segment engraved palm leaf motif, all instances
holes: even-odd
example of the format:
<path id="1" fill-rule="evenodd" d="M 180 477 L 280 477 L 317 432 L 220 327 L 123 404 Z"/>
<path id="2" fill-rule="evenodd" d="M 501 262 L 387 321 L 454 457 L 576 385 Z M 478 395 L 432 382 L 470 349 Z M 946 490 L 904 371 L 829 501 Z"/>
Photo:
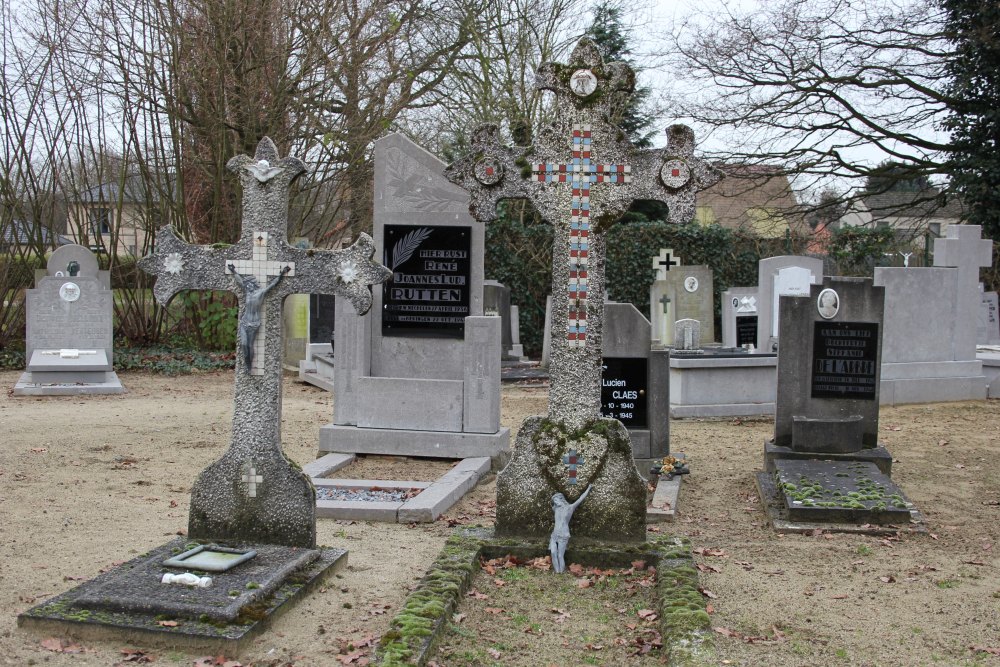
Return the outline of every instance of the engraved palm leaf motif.
<path id="1" fill-rule="evenodd" d="M 431 235 L 432 230 L 425 228 L 419 228 L 410 232 L 401 238 L 395 245 L 392 250 L 390 264 L 390 268 L 394 271 L 399 266 L 407 261 L 419 247 L 421 243 Z"/>
<path id="2" fill-rule="evenodd" d="M 457 210 L 456 205 L 461 208 L 466 204 L 465 200 L 454 192 L 447 189 L 431 185 L 425 176 L 419 170 L 410 172 L 404 166 L 404 160 L 402 154 L 398 151 L 391 151 L 394 155 L 387 161 L 386 170 L 388 186 L 391 188 L 393 197 L 397 200 L 405 203 L 414 210 L 424 212 L 440 212 Z"/>

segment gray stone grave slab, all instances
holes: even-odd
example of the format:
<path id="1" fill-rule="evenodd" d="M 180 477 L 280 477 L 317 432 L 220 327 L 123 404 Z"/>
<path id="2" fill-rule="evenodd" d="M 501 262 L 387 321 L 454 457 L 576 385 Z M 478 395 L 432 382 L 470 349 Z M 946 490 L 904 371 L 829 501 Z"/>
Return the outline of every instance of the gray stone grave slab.
<path id="1" fill-rule="evenodd" d="M 26 290 L 26 369 L 14 387 L 14 395 L 116 394 L 125 391 L 113 369 L 113 293 L 109 288 L 108 272 L 99 270 L 96 258 L 90 250 L 82 246 L 68 245 L 60 248 L 51 256 L 44 272 L 40 271 L 34 289 Z"/>
<path id="2" fill-rule="evenodd" d="M 1000 314 L 998 296 L 997 292 L 987 292 L 982 294 L 977 323 L 977 345 L 1000 345 Z"/>
<path id="3" fill-rule="evenodd" d="M 779 298 L 783 295 L 804 295 L 808 293 L 809 285 L 821 282 L 823 275 L 823 261 L 819 258 L 804 256 L 778 256 L 760 260 L 758 264 L 758 334 L 757 349 L 766 352 L 776 351 L 779 327 Z"/>
<path id="4" fill-rule="evenodd" d="M 588 492 L 587 501 L 575 509 L 573 535 L 587 538 L 633 542 L 645 540 L 645 485 L 634 465 L 628 432 L 619 420 L 600 417 L 605 307 L 605 231 L 638 199 L 666 202 L 673 223 L 693 220 L 696 192 L 719 180 L 721 174 L 704 161 L 694 157 L 694 133 L 684 125 L 669 127 L 667 148 L 638 152 L 616 125 L 620 101 L 634 88 L 634 72 L 624 63 L 604 63 L 599 47 L 586 37 L 577 43 L 567 64 L 543 63 L 536 72 L 536 87 L 554 92 L 556 97 L 533 146 L 505 146 L 496 125 L 479 126 L 473 135 L 471 152 L 448 167 L 449 178 L 472 193 L 471 211 L 479 221 L 495 220 L 498 201 L 506 199 L 528 199 L 546 222 L 553 225 L 550 391 L 548 415 L 528 418 L 521 427 L 511 461 L 497 476 L 497 535 L 525 538 L 549 535 L 555 524 L 552 508 L 556 492 L 571 504 Z"/>
<path id="5" fill-rule="evenodd" d="M 783 498 L 790 520 L 814 522 L 892 523 L 903 524 L 910 522 L 910 505 L 899 487 L 873 463 L 857 461 L 804 460 L 782 460 L 776 463 L 774 475 L 777 487 Z"/>
<path id="6" fill-rule="evenodd" d="M 642 472 L 647 471 L 653 462 L 669 455 L 669 353 L 665 350 L 655 350 L 651 348 L 650 323 L 631 303 L 607 302 L 605 306 L 606 322 L 603 344 L 602 401 L 602 416 L 616 418 L 623 422 L 628 430 L 637 467 Z M 637 406 L 641 408 L 641 415 L 634 410 Z"/>
<path id="7" fill-rule="evenodd" d="M 164 566 L 163 561 L 201 543 L 182 536 L 20 614 L 17 621 L 20 627 L 48 632 L 65 632 L 69 623 L 73 634 L 124 641 L 147 641 L 153 637 L 173 644 L 214 645 L 230 649 L 264 630 L 276 615 L 347 564 L 347 552 L 341 549 L 311 549 L 253 544 L 256 557 L 225 572 L 211 573 L 212 585 L 203 589 L 161 582 L 163 574 L 184 571 Z M 161 625 L 162 620 L 178 620 L 177 626 Z M 255 612 L 245 617 L 240 614 L 250 606 Z M 290 574 L 295 574 L 294 582 L 289 582 Z"/>
<path id="8" fill-rule="evenodd" d="M 703 341 L 710 342 L 715 341 L 714 320 L 714 298 L 713 275 L 711 270 L 707 265 L 675 266 L 663 281 L 656 281 L 651 285 L 650 294 L 651 313 L 656 313 L 655 337 L 664 345 L 673 345 L 675 340 L 674 323 L 682 319 L 691 319 L 700 321 Z"/>
<path id="9" fill-rule="evenodd" d="M 732 287 L 721 294 L 721 306 L 722 346 L 729 348 L 744 347 L 752 344 L 756 349 L 758 340 L 757 332 L 759 327 L 759 300 L 757 288 L 741 287 Z"/>
<path id="10" fill-rule="evenodd" d="M 987 381 L 981 361 L 976 358 L 976 321 L 980 299 L 978 277 L 979 267 L 990 262 L 991 242 L 979 238 L 980 228 L 970 225 L 956 225 L 948 228 L 946 242 L 935 255 L 935 267 L 879 267 L 875 268 L 875 284 L 886 288 L 886 303 L 892 306 L 886 310 L 880 397 L 881 402 L 888 405 L 939 401 L 981 400 L 987 397 Z"/>
<path id="11" fill-rule="evenodd" d="M 510 289 L 501 283 L 493 280 L 484 280 L 483 286 L 484 294 L 483 298 L 485 315 L 495 315 L 501 317 L 501 340 L 502 360 L 514 359 L 510 352 L 513 346 L 512 329 L 512 310 L 510 294 Z"/>
<path id="12" fill-rule="evenodd" d="M 320 428 L 320 451 L 459 458 L 478 456 L 498 457 L 509 447 L 509 429 L 500 426 L 501 317 L 483 315 L 483 226 L 468 215 L 468 193 L 443 178 L 444 164 L 402 135 L 392 134 L 375 143 L 375 187 L 374 236 L 389 265 L 396 267 L 384 290 L 376 290 L 371 315 L 358 316 L 336 303 L 337 343 L 334 377 L 335 396 L 333 422 Z"/>

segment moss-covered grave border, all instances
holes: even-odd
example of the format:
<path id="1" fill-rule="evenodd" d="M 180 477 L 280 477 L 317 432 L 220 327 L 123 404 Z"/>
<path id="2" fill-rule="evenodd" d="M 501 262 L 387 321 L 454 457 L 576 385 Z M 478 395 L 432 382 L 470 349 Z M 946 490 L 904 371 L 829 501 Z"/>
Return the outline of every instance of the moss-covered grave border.
<path id="1" fill-rule="evenodd" d="M 375 664 L 384 667 L 420 667 L 426 664 L 478 569 L 481 558 L 490 559 L 509 555 L 525 560 L 548 555 L 547 542 L 495 538 L 491 528 L 459 528 L 450 537 L 436 560 L 407 599 L 378 644 Z M 566 553 L 567 562 L 604 568 L 627 567 L 639 557 L 656 568 L 656 594 L 664 651 L 674 663 L 681 662 L 702 644 L 710 627 L 705 598 L 698 590 L 698 574 L 692 559 L 690 541 L 684 538 L 662 535 L 636 545 L 572 544 Z"/>

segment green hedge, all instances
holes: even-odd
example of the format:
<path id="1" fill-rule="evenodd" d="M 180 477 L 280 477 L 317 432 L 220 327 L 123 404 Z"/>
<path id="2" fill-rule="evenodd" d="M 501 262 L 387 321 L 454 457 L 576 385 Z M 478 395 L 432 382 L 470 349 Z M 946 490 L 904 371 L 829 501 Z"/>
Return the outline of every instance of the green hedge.
<path id="1" fill-rule="evenodd" d="M 712 269 L 714 276 L 716 330 L 719 330 L 719 294 L 732 286 L 753 286 L 757 284 L 757 262 L 763 257 L 804 252 L 807 239 L 793 236 L 774 239 L 763 239 L 753 234 L 720 226 L 676 225 L 663 222 L 642 221 L 616 225 L 607 234 L 607 284 L 609 300 L 632 303 L 649 318 L 649 288 L 656 276 L 652 261 L 661 248 L 672 248 L 685 265 L 706 264 Z M 536 218 L 527 218 L 525 224 L 502 216 L 497 221 L 489 224 L 486 231 L 486 275 L 511 288 L 511 301 L 519 306 L 522 343 L 530 356 L 536 357 L 540 354 L 543 335 L 545 299 L 551 288 L 551 261 L 552 227 Z"/>

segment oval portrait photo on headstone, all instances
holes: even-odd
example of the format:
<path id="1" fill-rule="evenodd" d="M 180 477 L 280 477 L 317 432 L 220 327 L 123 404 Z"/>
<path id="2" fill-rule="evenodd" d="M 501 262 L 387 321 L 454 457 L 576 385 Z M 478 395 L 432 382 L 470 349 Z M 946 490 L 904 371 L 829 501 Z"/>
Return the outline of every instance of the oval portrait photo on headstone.
<path id="1" fill-rule="evenodd" d="M 826 319 L 831 319 L 836 316 L 839 310 L 839 295 L 832 289 L 824 289 L 819 294 L 817 300 L 817 308 L 820 316 Z"/>
<path id="2" fill-rule="evenodd" d="M 74 302 L 80 298 L 81 291 L 78 285 L 72 282 L 66 282 L 59 288 L 59 295 L 61 299 L 67 302 Z"/>
<path id="3" fill-rule="evenodd" d="M 699 284 L 697 277 L 693 276 L 687 276 L 684 281 L 684 287 L 687 292 L 692 293 L 698 290 Z"/>

